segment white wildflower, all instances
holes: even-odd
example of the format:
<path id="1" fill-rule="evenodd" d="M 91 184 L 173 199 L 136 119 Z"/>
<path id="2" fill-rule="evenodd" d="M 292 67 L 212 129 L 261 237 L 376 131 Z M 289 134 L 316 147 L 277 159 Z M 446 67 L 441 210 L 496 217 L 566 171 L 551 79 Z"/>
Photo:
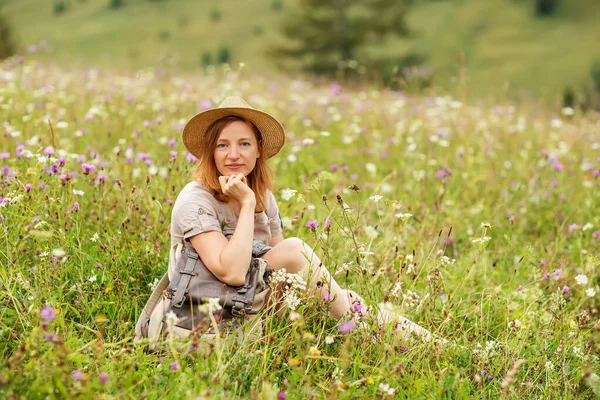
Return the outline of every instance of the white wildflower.
<path id="1" fill-rule="evenodd" d="M 97 277 L 98 276 L 94 275 L 92 276 L 88 279 L 90 283 L 91 282 L 96 282 L 97 278 Z"/>
<path id="2" fill-rule="evenodd" d="M 587 223 L 582 227 L 582 231 L 586 231 L 592 229 L 593 227 L 593 225 L 592 224 L 588 222 L 589 223 Z"/>
<path id="3" fill-rule="evenodd" d="M 376 165 L 372 163 L 366 163 L 365 166 L 366 170 L 372 174 L 375 174 L 377 170 L 377 169 Z"/>
<path id="4" fill-rule="evenodd" d="M 482 228 L 491 229 L 492 227 L 492 226 L 489 222 L 485 221 L 486 222 L 482 222 L 481 225 Z"/>
<path id="5" fill-rule="evenodd" d="M 380 391 L 381 391 L 386 394 L 391 396 L 392 395 L 394 394 L 396 389 L 392 387 L 391 388 L 389 384 L 380 383 L 379 386 Z"/>
<path id="6" fill-rule="evenodd" d="M 282 224 L 284 229 L 291 229 L 293 226 L 293 220 L 289 217 L 286 216 L 282 218 Z"/>
<path id="7" fill-rule="evenodd" d="M 375 202 L 377 202 L 382 199 L 383 199 L 383 196 L 375 194 L 370 197 L 370 201 L 371 200 Z"/>
<path id="8" fill-rule="evenodd" d="M 378 234 L 378 232 L 374 227 L 370 226 L 365 226 L 364 229 L 366 236 L 371 240 L 377 238 Z"/>
<path id="9" fill-rule="evenodd" d="M 413 217 L 413 214 L 409 213 L 397 213 L 399 214 L 395 214 L 395 217 L 399 219 L 403 222 L 404 222 Z"/>
<path id="10" fill-rule="evenodd" d="M 314 139 L 310 138 L 306 138 L 304 139 L 303 139 L 302 143 L 304 146 L 308 146 L 313 144 L 315 143 Z"/>
<path id="11" fill-rule="evenodd" d="M 148 284 L 148 286 L 152 292 L 155 290 L 158 285 L 159 281 L 158 277 L 157 279 L 156 277 L 153 282 Z"/>
<path id="12" fill-rule="evenodd" d="M 456 260 L 455 259 L 451 259 L 448 257 L 444 255 L 441 257 L 440 264 L 445 266 L 448 265 L 452 265 L 454 264 Z"/>
<path id="13" fill-rule="evenodd" d="M 72 193 L 75 195 L 82 196 L 86 193 L 85 192 L 81 190 L 73 189 Z"/>
<path id="14" fill-rule="evenodd" d="M 554 369 L 554 365 L 551 361 L 547 361 L 545 364 L 545 368 L 549 370 L 553 370 Z"/>
<path id="15" fill-rule="evenodd" d="M 90 241 L 94 242 L 98 242 L 96 241 L 99 240 L 99 234 L 96 232 L 90 239 Z"/>
<path id="16" fill-rule="evenodd" d="M 391 295 L 394 296 L 398 296 L 399 292 L 401 291 L 402 283 L 403 282 L 396 282 L 396 283 L 392 289 L 391 291 Z"/>
<path id="17" fill-rule="evenodd" d="M 590 287 L 586 291 L 586 295 L 589 297 L 594 297 L 596 295 L 596 291 L 595 289 Z"/>
<path id="18" fill-rule="evenodd" d="M 575 346 L 573 346 L 572 351 L 574 355 L 580 358 L 583 358 L 584 355 L 582 351 L 581 347 Z"/>
<path id="19" fill-rule="evenodd" d="M 288 189 L 282 189 L 281 192 L 281 196 L 283 200 L 288 201 L 292 199 L 296 194 L 297 192 L 297 190 L 295 190 L 287 188 Z"/>
<path id="20" fill-rule="evenodd" d="M 203 298 L 204 303 L 199 305 L 198 306 L 198 310 L 202 313 L 207 314 L 211 314 L 217 311 L 221 310 L 222 306 L 219 303 L 219 298 Z"/>
<path id="21" fill-rule="evenodd" d="M 334 338 L 331 336 L 329 335 L 325 337 L 325 342 L 326 344 L 330 344 L 334 343 Z"/>
<path id="22" fill-rule="evenodd" d="M 178 323 L 180 320 L 175 313 L 171 310 L 164 316 L 166 317 L 167 329 L 170 331 L 174 325 Z"/>
<path id="23" fill-rule="evenodd" d="M 53 249 L 52 252 L 53 256 L 60 258 L 64 257 L 66 254 L 66 253 L 63 249 L 57 248 L 58 249 Z"/>
<path id="24" fill-rule="evenodd" d="M 587 285 L 588 283 L 588 279 L 586 275 L 580 274 L 575 277 L 576 282 L 580 285 Z"/>

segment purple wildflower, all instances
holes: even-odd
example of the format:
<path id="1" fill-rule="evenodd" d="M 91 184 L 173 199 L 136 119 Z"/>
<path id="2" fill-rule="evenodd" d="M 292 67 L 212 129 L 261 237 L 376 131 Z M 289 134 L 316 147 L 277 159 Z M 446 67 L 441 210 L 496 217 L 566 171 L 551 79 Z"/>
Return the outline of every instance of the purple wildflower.
<path id="1" fill-rule="evenodd" d="M 562 269 L 555 269 L 554 274 L 558 277 L 560 277 L 562 274 Z"/>
<path id="2" fill-rule="evenodd" d="M 341 333 L 347 334 L 356 329 L 356 324 L 353 320 L 349 320 L 339 325 L 338 329 L 339 329 Z"/>
<path id="3" fill-rule="evenodd" d="M 359 313 L 362 310 L 363 306 L 360 302 L 354 302 L 352 305 L 355 312 Z"/>
<path id="4" fill-rule="evenodd" d="M 543 276 L 544 279 L 549 279 L 551 275 L 549 273 L 545 273 Z"/>
<path id="5" fill-rule="evenodd" d="M 160 125 L 162 122 L 162 116 L 161 118 L 160 116 L 156 118 L 156 123 Z"/>
<path id="6" fill-rule="evenodd" d="M 32 185 L 28 183 L 28 184 L 25 185 L 25 188 L 27 192 L 30 192 L 32 187 Z"/>
<path id="7" fill-rule="evenodd" d="M 287 399 L 287 395 L 286 392 L 282 391 L 279 391 L 277 397 L 278 400 L 283 400 Z"/>
<path id="8" fill-rule="evenodd" d="M 509 222 L 513 223 L 515 220 L 516 219 L 514 215 L 512 215 L 508 218 Z"/>
<path id="9" fill-rule="evenodd" d="M 569 290 L 569 288 L 566 284 L 562 289 L 562 293 L 564 294 L 568 292 Z"/>
<path id="10" fill-rule="evenodd" d="M 334 171 L 338 170 L 339 167 L 338 164 L 331 164 L 330 167 L 331 170 Z"/>
<path id="11" fill-rule="evenodd" d="M 575 224 L 571 224 L 568 229 L 569 233 L 571 233 L 575 230 L 580 228 L 580 226 L 574 223 Z"/>
<path id="12" fill-rule="evenodd" d="M 330 302 L 331 302 L 335 299 L 334 298 L 331 294 L 327 294 L 324 298 L 323 296 L 323 301 L 327 303 Z"/>
<path id="13" fill-rule="evenodd" d="M 10 158 L 10 153 L 8 152 L 1 152 L 0 155 L 0 159 L 6 159 Z"/>
<path id="14" fill-rule="evenodd" d="M 178 152 L 176 151 L 171 151 L 170 154 L 171 157 L 173 158 L 177 157 Z"/>
<path id="15" fill-rule="evenodd" d="M 401 344 L 400 349 L 402 352 L 407 352 L 409 350 L 408 347 L 402 345 Z"/>
<path id="16" fill-rule="evenodd" d="M 96 170 L 96 168 L 94 165 L 86 163 L 83 163 L 82 166 L 83 171 L 84 169 L 84 174 L 89 174 L 89 172 L 92 172 Z"/>
<path id="17" fill-rule="evenodd" d="M 108 374 L 104 372 L 101 372 L 99 375 L 99 379 L 104 385 L 107 382 L 108 378 Z"/>
<path id="18" fill-rule="evenodd" d="M 149 121 L 148 120 L 144 120 L 143 124 L 145 128 L 149 128 L 151 125 Z"/>
<path id="19" fill-rule="evenodd" d="M 600 231 L 596 231 L 591 235 L 595 238 L 600 238 Z"/>
<path id="20" fill-rule="evenodd" d="M 171 370 L 175 371 L 179 369 L 179 363 L 176 361 L 174 361 L 170 363 L 170 370 Z"/>
<path id="21" fill-rule="evenodd" d="M 175 138 L 171 138 L 168 142 L 168 146 L 171 148 L 173 148 L 175 146 L 177 142 Z"/>
<path id="22" fill-rule="evenodd" d="M 331 227 L 331 221 L 328 217 L 325 222 L 325 226 L 327 231 L 329 231 Z"/>
<path id="23" fill-rule="evenodd" d="M 42 311 L 41 310 L 40 316 L 45 319 L 48 323 L 57 317 L 56 316 L 55 310 L 52 306 L 46 305 Z"/>
<path id="24" fill-rule="evenodd" d="M 600 177 L 600 170 L 595 170 L 593 173 L 594 178 L 596 178 Z"/>
<path id="25" fill-rule="evenodd" d="M 46 147 L 44 151 L 45 154 L 49 156 L 51 156 L 55 154 L 55 152 L 53 148 L 51 147 Z"/>
<path id="26" fill-rule="evenodd" d="M 78 212 L 80 210 L 80 206 L 78 202 L 74 202 L 73 206 L 73 210 L 74 212 Z"/>
<path id="27" fill-rule="evenodd" d="M 438 170 L 436 174 L 437 177 L 440 178 L 445 178 L 447 176 L 446 171 L 442 170 Z"/>
<path id="28" fill-rule="evenodd" d="M 315 231 L 318 224 L 319 223 L 315 220 L 309 220 L 306 224 L 305 226 L 309 228 L 314 232 Z"/>
<path id="29" fill-rule="evenodd" d="M 53 343 L 57 341 L 57 336 L 55 334 L 51 333 L 46 333 L 44 336 L 45 339 Z"/>
<path id="30" fill-rule="evenodd" d="M 76 370 L 72 372 L 72 374 L 73 378 L 77 381 L 81 381 L 81 380 L 83 377 L 83 373 L 81 372 L 82 371 Z"/>
<path id="31" fill-rule="evenodd" d="M 558 172 L 560 172 L 564 170 L 564 168 L 562 164 L 557 162 L 553 165 L 553 169 Z"/>
<path id="32" fill-rule="evenodd" d="M 212 107 L 212 102 L 209 100 L 205 100 L 200 103 L 200 109 L 203 110 L 207 109 Z"/>
<path id="33" fill-rule="evenodd" d="M 186 159 L 191 163 L 196 163 L 198 160 L 199 159 L 190 153 L 189 152 L 186 156 Z"/>
<path id="34" fill-rule="evenodd" d="M 517 291 L 522 291 L 523 290 L 523 286 L 521 284 L 517 289 Z"/>

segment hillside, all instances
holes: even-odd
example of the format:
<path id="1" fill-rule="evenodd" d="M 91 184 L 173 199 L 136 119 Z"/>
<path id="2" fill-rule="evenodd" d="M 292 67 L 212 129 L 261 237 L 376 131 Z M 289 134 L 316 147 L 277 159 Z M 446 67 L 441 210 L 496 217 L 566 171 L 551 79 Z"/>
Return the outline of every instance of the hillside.
<path id="1" fill-rule="evenodd" d="M 129 69 L 164 63 L 176 64 L 189 71 L 202 66 L 202 58 L 209 51 L 215 61 L 220 46 L 228 47 L 233 63 L 245 62 L 252 71 L 259 71 L 273 68 L 263 54 L 279 36 L 277 27 L 287 9 L 296 3 L 289 0 L 229 0 L 219 1 L 169 0 L 124 0 L 125 6 L 115 9 L 108 8 L 109 0 L 4 0 L 4 11 L 11 18 L 21 42 L 27 45 L 46 40 L 53 46 L 53 52 L 40 56 L 68 64 L 77 61 L 122 69 Z M 556 15 L 546 18 L 534 18 L 531 2 L 492 0 L 481 2 L 471 0 L 443 1 L 421 1 L 415 1 L 408 20 L 412 33 L 410 38 L 388 42 L 381 52 L 393 47 L 424 55 L 428 66 L 435 68 L 438 85 L 445 89 L 456 88 L 455 80 L 462 67 L 466 67 L 466 80 L 469 92 L 475 95 L 498 94 L 507 90 L 514 94 L 526 91 L 547 100 L 562 92 L 567 85 L 578 89 L 589 76 L 590 67 L 594 59 L 600 59 L 600 49 L 595 44 L 600 38 L 600 25 L 596 22 L 600 11 L 600 3 L 591 0 L 563 3 Z M 61 1 L 70 4 L 64 13 L 55 16 L 55 5 Z"/>

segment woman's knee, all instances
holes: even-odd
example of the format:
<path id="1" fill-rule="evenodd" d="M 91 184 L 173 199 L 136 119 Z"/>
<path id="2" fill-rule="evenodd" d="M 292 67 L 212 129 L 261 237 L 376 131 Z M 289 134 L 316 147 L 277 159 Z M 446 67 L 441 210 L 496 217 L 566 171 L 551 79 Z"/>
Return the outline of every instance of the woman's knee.
<path id="1" fill-rule="evenodd" d="M 285 239 L 274 247 L 266 256 L 265 258 L 271 258 L 274 268 L 278 269 L 285 268 L 288 272 L 295 273 L 300 271 L 316 257 L 313 250 L 301 239 L 295 237 L 291 237 Z"/>

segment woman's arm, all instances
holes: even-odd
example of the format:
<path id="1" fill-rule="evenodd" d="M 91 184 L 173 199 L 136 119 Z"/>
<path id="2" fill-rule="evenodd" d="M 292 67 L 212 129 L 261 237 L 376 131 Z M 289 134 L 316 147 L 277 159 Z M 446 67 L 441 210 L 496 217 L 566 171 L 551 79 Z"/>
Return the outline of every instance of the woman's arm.
<path id="1" fill-rule="evenodd" d="M 269 243 L 269 246 L 273 247 L 284 240 L 284 238 L 282 234 L 281 233 L 276 236 L 272 237 Z"/>

